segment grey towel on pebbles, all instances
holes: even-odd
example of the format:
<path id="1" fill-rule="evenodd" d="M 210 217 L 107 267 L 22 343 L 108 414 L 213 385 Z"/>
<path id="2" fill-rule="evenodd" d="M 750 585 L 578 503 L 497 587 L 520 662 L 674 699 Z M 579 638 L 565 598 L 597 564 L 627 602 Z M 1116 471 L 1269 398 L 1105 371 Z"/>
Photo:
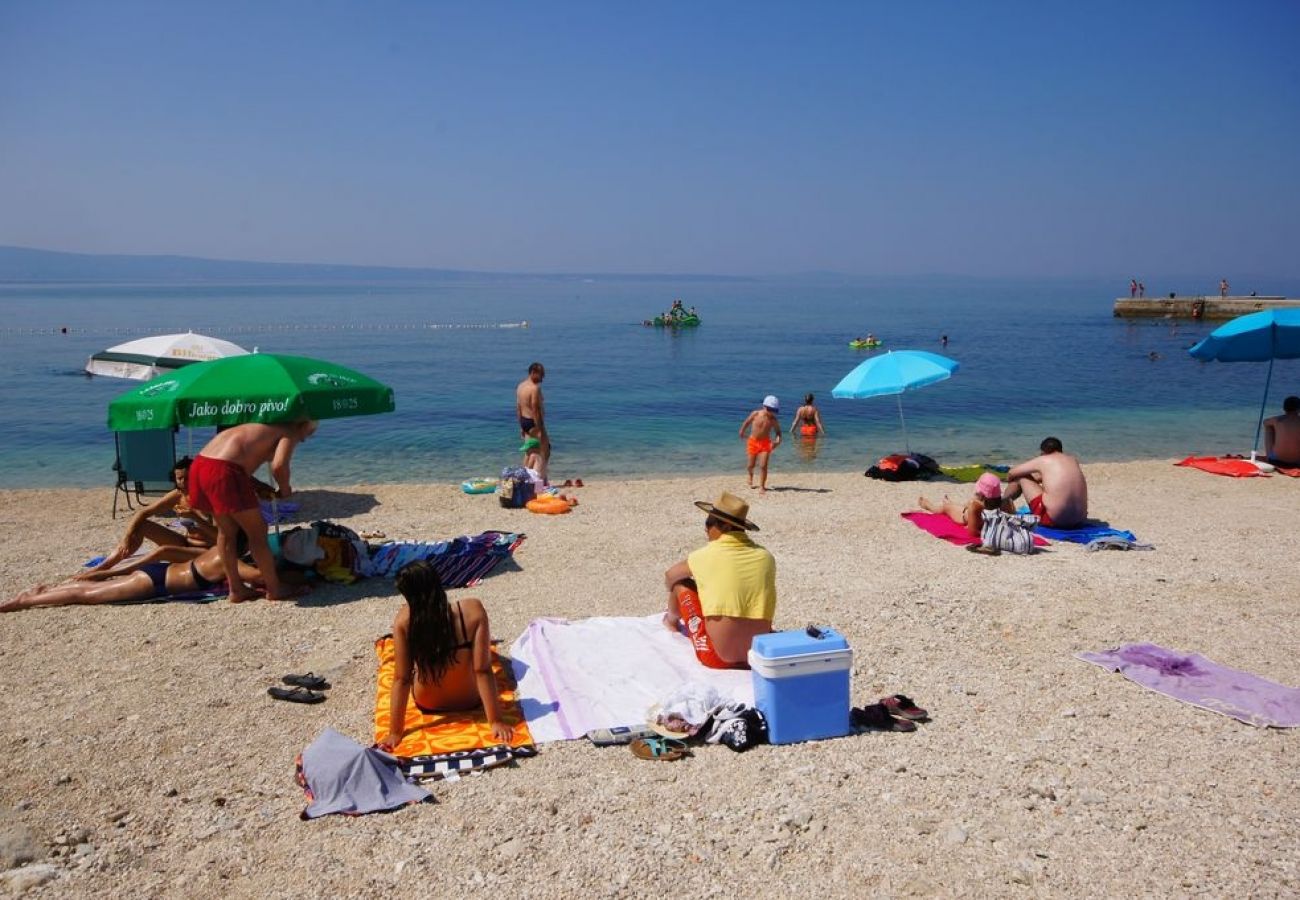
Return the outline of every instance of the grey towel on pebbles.
<path id="1" fill-rule="evenodd" d="M 302 774 L 312 801 L 302 814 L 302 818 L 314 818 L 334 813 L 357 815 L 394 809 L 401 806 L 430 799 L 430 793 L 407 781 L 393 756 L 375 749 L 363 747 L 355 741 L 327 727 L 302 753 Z"/>

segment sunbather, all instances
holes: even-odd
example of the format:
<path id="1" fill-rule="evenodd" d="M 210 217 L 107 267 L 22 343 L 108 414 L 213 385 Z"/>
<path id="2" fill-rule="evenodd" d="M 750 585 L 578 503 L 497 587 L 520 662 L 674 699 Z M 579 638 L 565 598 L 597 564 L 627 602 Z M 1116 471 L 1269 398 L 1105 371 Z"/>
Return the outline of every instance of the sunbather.
<path id="1" fill-rule="evenodd" d="M 176 462 L 172 474 L 175 488 L 153 503 L 137 510 L 128 524 L 126 531 L 117 547 L 95 567 L 95 571 L 109 570 L 136 552 L 146 539 L 159 546 L 197 547 L 204 550 L 216 544 L 217 532 L 215 524 L 208 515 L 192 508 L 187 499 L 189 469 L 192 461 L 188 456 Z M 165 515 L 183 515 L 190 523 L 183 534 L 152 519 Z"/>
<path id="2" fill-rule="evenodd" d="M 482 705 L 495 740 L 507 742 L 513 737 L 513 728 L 502 721 L 492 663 L 490 628 L 486 612 L 480 600 L 468 597 L 450 604 L 435 567 L 427 561 L 418 561 L 405 566 L 397 575 L 396 585 L 407 601 L 395 617 L 392 628 L 395 663 L 395 678 L 391 693 L 389 732 L 377 745 L 382 749 L 393 751 L 402 741 L 408 697 L 424 712 L 472 709 Z"/>
<path id="3" fill-rule="evenodd" d="M 1002 498 L 1002 484 L 997 475 L 991 472 L 987 472 L 980 476 L 975 485 L 975 494 L 967 504 L 963 506 L 945 495 L 938 505 L 921 496 L 917 504 L 926 511 L 946 513 L 954 522 L 965 526 L 971 536 L 978 537 L 982 531 L 984 511 L 1001 509 L 1005 512 L 1014 513 L 1014 505 Z"/>
<path id="4" fill-rule="evenodd" d="M 38 585 L 0 605 L 0 612 L 10 612 L 28 608 L 70 605 L 88 605 L 127 601 L 138 601 L 197 592 L 223 583 L 225 570 L 217 547 L 206 549 L 163 545 L 117 569 L 83 573 L 66 582 L 54 586 Z M 240 578 L 260 585 L 264 580 L 257 568 L 240 562 Z"/>
<path id="5" fill-rule="evenodd" d="M 1266 419 L 1263 426 L 1266 460 L 1276 465 L 1286 467 L 1300 467 L 1300 397 L 1288 396 L 1283 403 L 1283 414 Z"/>
<path id="6" fill-rule="evenodd" d="M 1078 527 L 1088 518 L 1088 497 L 1086 480 L 1077 458 L 1064 452 L 1062 442 L 1056 437 L 1047 437 L 1040 444 L 1041 456 L 1013 467 L 1007 474 L 1007 487 L 1004 493 L 1007 500 L 1013 501 L 1023 494 L 1031 512 L 1038 516 L 1042 525 L 1067 529 Z"/>
<path id="7" fill-rule="evenodd" d="M 759 528 L 747 519 L 749 505 L 724 491 L 716 504 L 697 502 L 696 506 L 706 512 L 705 528 L 710 542 L 667 570 L 664 577 L 669 596 L 663 624 L 676 632 L 684 622 L 699 662 L 710 668 L 748 668 L 747 655 L 754 636 L 771 632 L 776 603 L 775 562 L 771 552 L 751 541 L 746 532 Z"/>

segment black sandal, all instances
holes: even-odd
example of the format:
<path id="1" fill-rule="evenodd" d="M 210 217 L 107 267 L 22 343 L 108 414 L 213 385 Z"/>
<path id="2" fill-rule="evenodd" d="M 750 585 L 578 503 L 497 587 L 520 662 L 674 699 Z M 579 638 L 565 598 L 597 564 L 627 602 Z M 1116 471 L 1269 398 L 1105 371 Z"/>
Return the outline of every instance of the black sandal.
<path id="1" fill-rule="evenodd" d="M 324 676 L 319 676 L 310 672 L 304 675 L 291 674 L 287 675 L 282 678 L 283 683 L 313 690 L 323 690 L 328 689 L 330 685 Z"/>
<path id="2" fill-rule="evenodd" d="M 891 715 L 887 707 L 882 703 L 877 703 L 861 708 L 852 708 L 850 712 L 850 722 L 852 726 L 857 728 L 901 732 L 912 732 L 917 730 L 916 724 L 910 720 L 896 718 Z"/>
<path id="3" fill-rule="evenodd" d="M 324 694 L 301 687 L 295 687 L 290 689 L 273 686 L 267 689 L 267 693 L 272 697 L 279 700 L 298 703 L 313 704 L 322 702 L 327 698 Z"/>

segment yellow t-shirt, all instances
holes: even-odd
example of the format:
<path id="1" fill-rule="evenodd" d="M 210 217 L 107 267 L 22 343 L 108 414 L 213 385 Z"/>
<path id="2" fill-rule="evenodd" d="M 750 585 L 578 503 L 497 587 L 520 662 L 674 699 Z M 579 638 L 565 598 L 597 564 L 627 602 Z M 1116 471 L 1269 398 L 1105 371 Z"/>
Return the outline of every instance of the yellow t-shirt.
<path id="1" fill-rule="evenodd" d="M 697 586 L 702 610 L 705 616 L 726 616 L 751 619 L 773 620 L 776 605 L 775 562 L 771 553 L 754 542 L 743 532 L 728 532 L 688 555 L 687 562 Z"/>

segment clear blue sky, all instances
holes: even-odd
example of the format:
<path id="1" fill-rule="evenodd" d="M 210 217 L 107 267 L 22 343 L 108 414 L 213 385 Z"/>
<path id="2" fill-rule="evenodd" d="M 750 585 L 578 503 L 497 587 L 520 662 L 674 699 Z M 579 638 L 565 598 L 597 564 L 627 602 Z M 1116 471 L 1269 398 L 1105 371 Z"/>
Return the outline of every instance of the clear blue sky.
<path id="1" fill-rule="evenodd" d="M 142 2 L 0 0 L 0 243 L 84 252 L 180 254 L 227 258 L 533 271 L 776 273 L 823 270 L 868 274 L 1087 275 L 1145 273 L 1300 275 L 1300 2 L 973 2 L 708 3 Z"/>

